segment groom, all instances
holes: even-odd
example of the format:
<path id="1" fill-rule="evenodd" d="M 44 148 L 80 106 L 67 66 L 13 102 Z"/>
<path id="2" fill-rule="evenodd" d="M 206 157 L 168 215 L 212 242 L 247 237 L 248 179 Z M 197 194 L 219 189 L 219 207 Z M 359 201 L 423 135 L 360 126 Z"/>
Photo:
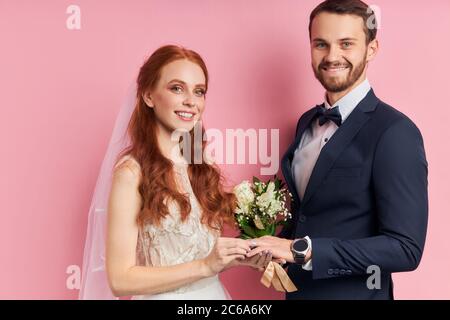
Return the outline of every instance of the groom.
<path id="1" fill-rule="evenodd" d="M 282 258 L 288 262 L 288 274 L 299 290 L 288 294 L 286 299 L 393 299 L 392 273 L 416 270 L 421 259 L 426 236 L 428 209 L 427 186 L 427 165 L 421 133 L 409 118 L 377 98 L 366 77 L 368 63 L 374 59 L 378 51 L 377 30 L 370 25 L 374 21 L 366 4 L 358 0 L 327 0 L 314 9 L 310 17 L 310 37 L 312 66 L 316 77 L 326 90 L 325 101 L 302 115 L 298 122 L 295 139 L 282 159 L 282 170 L 293 199 L 291 211 L 294 216 L 278 237 L 265 237 L 252 240 L 257 247 L 247 255 L 252 256 L 264 250 L 270 250 L 275 258 Z"/>

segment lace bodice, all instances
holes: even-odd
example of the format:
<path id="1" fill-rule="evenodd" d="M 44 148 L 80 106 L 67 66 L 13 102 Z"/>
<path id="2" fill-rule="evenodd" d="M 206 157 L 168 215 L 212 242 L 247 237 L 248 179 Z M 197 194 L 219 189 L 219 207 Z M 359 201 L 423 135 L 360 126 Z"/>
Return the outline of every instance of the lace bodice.
<path id="1" fill-rule="evenodd" d="M 182 222 L 179 207 L 175 202 L 168 202 L 169 215 L 162 220 L 160 226 L 149 224 L 144 225 L 139 231 L 136 253 L 137 258 L 136 265 L 151 266 L 170 266 L 204 258 L 210 253 L 220 233 L 215 231 L 201 223 L 201 208 L 193 191 L 190 183 L 187 170 L 188 166 L 186 163 L 174 164 L 174 170 L 177 183 L 181 190 L 188 194 L 191 206 L 191 211 L 185 222 Z M 174 292 L 185 292 L 192 289 L 199 288 L 207 284 L 209 279 L 204 279 L 175 290 Z"/>

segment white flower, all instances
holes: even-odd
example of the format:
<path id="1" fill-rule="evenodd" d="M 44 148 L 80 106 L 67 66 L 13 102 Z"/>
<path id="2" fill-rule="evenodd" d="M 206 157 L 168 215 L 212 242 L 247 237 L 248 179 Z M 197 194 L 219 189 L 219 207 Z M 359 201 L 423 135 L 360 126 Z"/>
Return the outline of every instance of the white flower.
<path id="1" fill-rule="evenodd" d="M 272 182 L 270 182 L 267 188 L 266 192 L 265 192 L 258 197 L 256 202 L 257 206 L 264 209 L 268 207 L 273 200 L 274 198 L 274 194 L 275 184 Z"/>
<path id="2" fill-rule="evenodd" d="M 275 199 L 273 199 L 270 203 L 270 205 L 268 209 L 268 213 L 270 216 L 274 216 L 283 210 L 283 206 L 281 202 Z"/>
<path id="3" fill-rule="evenodd" d="M 233 191 L 236 196 L 238 203 L 239 208 L 238 211 L 239 212 L 248 214 L 250 212 L 250 208 L 254 200 L 255 195 L 254 194 L 252 190 L 251 185 L 248 181 L 243 181 L 243 182 L 236 186 L 235 187 Z"/>

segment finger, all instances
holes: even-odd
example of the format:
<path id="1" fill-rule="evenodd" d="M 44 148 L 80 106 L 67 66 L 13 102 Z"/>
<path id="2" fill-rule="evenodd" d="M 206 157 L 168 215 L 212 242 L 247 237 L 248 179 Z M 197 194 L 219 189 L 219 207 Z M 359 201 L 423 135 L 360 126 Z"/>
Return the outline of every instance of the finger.
<path id="1" fill-rule="evenodd" d="M 258 269 L 260 272 L 264 272 L 266 269 L 269 262 L 271 261 L 272 257 L 271 253 L 267 251 L 265 255 L 262 255 L 261 259 L 258 264 Z"/>
<path id="2" fill-rule="evenodd" d="M 255 262 L 255 267 L 260 268 L 262 268 L 264 266 L 265 256 L 266 256 L 264 252 L 265 251 L 263 251 L 253 257 L 253 258 L 257 258 Z"/>
<path id="3" fill-rule="evenodd" d="M 258 244 L 256 239 L 248 239 L 247 242 L 252 249 L 258 246 L 256 245 Z"/>
<path id="4" fill-rule="evenodd" d="M 263 247 L 258 247 L 253 249 L 247 253 L 247 257 L 249 258 L 254 256 L 265 250 L 269 250 L 267 248 Z"/>
<path id="5" fill-rule="evenodd" d="M 268 252 L 265 250 L 257 254 L 251 258 L 247 258 L 247 259 L 251 259 L 252 263 L 253 261 L 252 266 L 255 268 L 265 268 Z"/>
<path id="6" fill-rule="evenodd" d="M 240 243 L 235 246 L 236 247 L 240 248 L 246 251 L 247 252 L 248 252 L 252 249 L 251 248 L 247 243 L 243 244 L 244 243 Z"/>
<path id="7" fill-rule="evenodd" d="M 253 248 L 259 247 L 264 245 L 264 240 L 262 238 L 259 238 L 255 239 L 250 239 L 248 240 L 249 242 L 250 247 Z"/>
<path id="8" fill-rule="evenodd" d="M 273 253 L 269 252 L 268 253 L 265 257 L 265 259 L 263 263 L 264 267 L 266 268 L 268 264 L 272 261 L 272 254 Z"/>
<path id="9" fill-rule="evenodd" d="M 286 264 L 286 260 L 281 258 L 275 258 L 277 259 L 273 259 L 273 261 L 282 265 Z"/>
<path id="10" fill-rule="evenodd" d="M 266 261 L 267 251 L 265 250 L 261 252 L 258 254 L 254 256 L 259 258 L 257 259 L 256 263 L 256 267 L 264 267 L 265 259 Z"/>
<path id="11" fill-rule="evenodd" d="M 245 250 L 250 251 L 251 249 L 251 248 L 247 240 L 239 239 L 240 241 L 238 242 L 238 246 L 245 249 Z"/>
<path id="12" fill-rule="evenodd" d="M 223 251 L 225 256 L 226 254 L 227 256 L 231 255 L 235 255 L 237 254 L 245 256 L 247 254 L 247 250 L 240 248 L 235 247 L 233 248 L 228 248 Z"/>
<path id="13" fill-rule="evenodd" d="M 245 260 L 245 256 L 244 255 L 234 254 L 236 255 L 231 255 L 227 256 L 225 260 L 223 260 L 227 263 L 225 264 L 228 264 L 234 260 L 242 261 Z"/>
<path id="14" fill-rule="evenodd" d="M 257 264 L 257 262 L 260 258 L 259 254 L 254 256 L 250 258 L 247 258 L 246 256 L 246 260 L 248 264 L 252 266 Z"/>

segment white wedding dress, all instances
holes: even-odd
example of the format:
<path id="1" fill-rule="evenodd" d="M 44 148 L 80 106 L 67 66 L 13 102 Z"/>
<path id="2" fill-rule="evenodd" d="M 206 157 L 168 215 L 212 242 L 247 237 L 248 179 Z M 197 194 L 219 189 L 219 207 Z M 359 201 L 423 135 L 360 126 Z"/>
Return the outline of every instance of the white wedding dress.
<path id="1" fill-rule="evenodd" d="M 186 221 L 182 222 L 178 206 L 172 202 L 168 203 L 169 214 L 161 222 L 161 226 L 146 224 L 139 231 L 137 247 L 137 265 L 158 267 L 175 265 L 205 258 L 213 248 L 219 234 L 201 223 L 201 209 L 192 189 L 187 172 L 187 163 L 174 165 L 175 176 L 178 185 L 190 196 L 191 211 Z M 199 280 L 172 291 L 156 294 L 132 296 L 133 300 L 198 300 L 205 299 L 216 300 L 231 299 L 217 275 L 212 277 Z M 123 158 L 119 164 L 127 158 Z"/>

